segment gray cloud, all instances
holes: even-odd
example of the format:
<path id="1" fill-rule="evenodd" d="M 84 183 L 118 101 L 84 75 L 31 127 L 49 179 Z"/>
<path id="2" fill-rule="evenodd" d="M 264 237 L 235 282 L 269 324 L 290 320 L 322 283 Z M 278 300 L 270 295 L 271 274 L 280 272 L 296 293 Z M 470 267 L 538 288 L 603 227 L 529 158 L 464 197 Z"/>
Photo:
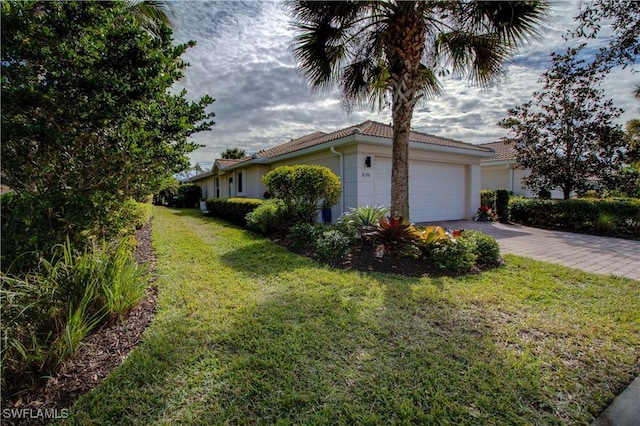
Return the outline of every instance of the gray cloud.
<path id="1" fill-rule="evenodd" d="M 177 42 L 196 41 L 197 45 L 185 54 L 183 59 L 190 64 L 183 80 L 176 84 L 176 90 L 187 89 L 189 99 L 196 99 L 208 93 L 216 100 L 210 109 L 216 113 L 216 126 L 210 131 L 194 136 L 194 141 L 207 146 L 192 153 L 192 161 L 208 168 L 226 147 L 239 147 L 252 153 L 318 130 L 330 132 L 368 119 L 391 123 L 390 111 L 373 112 L 368 109 L 355 109 L 348 115 L 343 108 L 339 92 L 312 93 L 297 68 L 289 48 L 293 35 L 290 23 L 280 3 L 265 1 L 217 1 L 213 2 L 177 1 L 172 3 L 174 11 L 174 36 Z M 474 87 L 466 79 L 444 78 L 444 95 L 419 105 L 414 114 L 413 129 L 473 143 L 494 141 L 506 134 L 497 124 L 506 114 L 507 110 L 530 99 L 532 92 L 541 88 L 538 79 L 549 63 L 549 53 L 567 48 L 563 36 L 576 25 L 572 18 L 577 14 L 577 2 L 561 2 L 552 4 L 551 13 L 538 38 L 522 46 L 512 59 L 507 69 L 506 79 L 491 90 Z M 608 96 L 613 97 L 616 105 L 627 110 L 620 121 L 639 116 L 639 104 L 632 96 L 632 88 L 640 79 L 628 70 L 617 69 L 602 83 Z M 602 38 L 591 45 L 594 50 L 604 45 L 607 35 L 604 30 Z"/>

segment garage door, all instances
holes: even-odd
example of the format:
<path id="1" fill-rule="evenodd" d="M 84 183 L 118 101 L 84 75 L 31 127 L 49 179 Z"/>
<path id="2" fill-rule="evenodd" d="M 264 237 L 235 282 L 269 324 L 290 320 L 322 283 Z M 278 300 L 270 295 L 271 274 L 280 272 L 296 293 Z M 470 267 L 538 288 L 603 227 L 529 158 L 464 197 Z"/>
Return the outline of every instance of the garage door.
<path id="1" fill-rule="evenodd" d="M 460 165 L 421 161 L 410 161 L 409 172 L 409 192 L 410 214 L 412 222 L 424 222 L 444 220 L 456 220 L 465 218 L 465 165 Z M 376 157 L 374 167 L 374 204 L 390 205 L 391 159 Z"/>

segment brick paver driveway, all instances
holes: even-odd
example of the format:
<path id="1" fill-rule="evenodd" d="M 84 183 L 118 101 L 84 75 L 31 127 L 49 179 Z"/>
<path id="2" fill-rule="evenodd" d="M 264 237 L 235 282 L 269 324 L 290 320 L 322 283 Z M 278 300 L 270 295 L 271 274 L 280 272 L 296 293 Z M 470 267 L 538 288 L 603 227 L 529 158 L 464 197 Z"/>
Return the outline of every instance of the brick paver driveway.
<path id="1" fill-rule="evenodd" d="M 535 259 L 563 265 L 598 274 L 622 276 L 640 281 L 640 241 L 546 230 L 522 226 L 488 222 L 460 221 L 437 223 L 451 229 L 474 229 L 479 230 L 496 238 L 503 253 L 510 253 Z"/>

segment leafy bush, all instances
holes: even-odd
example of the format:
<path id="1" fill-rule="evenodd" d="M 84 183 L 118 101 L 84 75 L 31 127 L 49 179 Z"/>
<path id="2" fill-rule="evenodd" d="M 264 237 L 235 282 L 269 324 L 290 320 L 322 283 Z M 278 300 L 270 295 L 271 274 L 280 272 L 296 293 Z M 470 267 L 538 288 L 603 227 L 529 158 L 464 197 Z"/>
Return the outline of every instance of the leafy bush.
<path id="1" fill-rule="evenodd" d="M 178 196 L 176 202 L 176 207 L 183 207 L 190 208 L 197 207 L 201 198 L 202 194 L 202 190 L 198 184 L 193 183 L 191 184 L 183 184 L 178 187 Z"/>
<path id="2" fill-rule="evenodd" d="M 479 265 L 490 266 L 499 264 L 501 259 L 500 254 L 500 249 L 498 243 L 495 238 L 478 231 L 470 230 L 466 230 L 458 236 L 458 241 L 466 241 L 471 245 L 476 258 L 475 262 Z"/>
<path id="3" fill-rule="evenodd" d="M 510 200 L 510 215 L 512 221 L 526 225 L 549 229 L 553 229 L 598 234 L 611 234 L 636 238 L 640 236 L 640 199 L 586 199 L 552 200 L 530 199 L 515 197 Z"/>
<path id="4" fill-rule="evenodd" d="M 320 229 L 312 224 L 304 223 L 298 223 L 291 227 L 287 235 L 291 243 L 292 247 L 298 249 L 315 246 L 317 240 L 321 232 Z"/>
<path id="5" fill-rule="evenodd" d="M 422 238 L 420 232 L 411 224 L 405 221 L 402 217 L 390 218 L 383 217 L 377 223 L 372 231 L 365 235 L 370 237 L 377 243 L 383 245 L 385 254 L 390 255 L 398 255 L 417 256 L 420 252 L 417 241 Z"/>
<path id="6" fill-rule="evenodd" d="M 495 208 L 496 195 L 495 191 L 491 190 L 481 190 L 480 197 L 481 195 L 480 205 L 483 206 L 488 206 L 492 208 Z"/>
<path id="7" fill-rule="evenodd" d="M 332 261 L 349 253 L 351 245 L 351 240 L 349 236 L 344 234 L 338 229 L 331 229 L 321 233 L 317 239 L 315 245 L 316 253 L 315 253 L 318 258 L 325 261 Z"/>
<path id="8" fill-rule="evenodd" d="M 8 379 L 12 384 L 35 379 L 34 374 L 45 375 L 55 371 L 62 361 L 75 353 L 81 340 L 104 321 L 117 319 L 138 303 L 144 295 L 147 281 L 143 279 L 143 269 L 138 267 L 132 257 L 132 251 L 135 244 L 132 236 L 124 237 L 116 246 L 93 246 L 83 252 L 75 251 L 69 242 L 59 247 L 56 256 L 51 260 L 41 259 L 36 270 L 28 275 L 20 276 L 1 275 L 0 300 L 2 304 L 2 330 L 3 340 L 1 357 L 3 385 Z"/>
<path id="9" fill-rule="evenodd" d="M 305 222 L 312 223 L 323 207 L 331 207 L 338 202 L 341 191 L 340 179 L 329 168 L 315 165 L 296 165 L 294 166 L 282 166 L 275 169 L 263 176 L 262 180 L 272 198 L 282 199 L 295 222 Z"/>
<path id="10" fill-rule="evenodd" d="M 271 234 L 283 231 L 291 226 L 292 222 L 291 216 L 282 200 L 276 199 L 270 199 L 260 203 L 258 206 L 246 215 L 246 224 L 247 228 L 262 234 Z"/>
<path id="11" fill-rule="evenodd" d="M 357 237 L 361 237 L 373 231 L 378 221 L 386 216 L 389 212 L 390 208 L 379 205 L 367 206 L 352 207 L 338 219 L 337 223 L 343 225 L 349 229 L 354 229 Z"/>
<path id="12" fill-rule="evenodd" d="M 508 222 L 509 218 L 509 200 L 512 193 L 509 189 L 499 189 L 495 191 L 496 195 L 496 211 L 498 218 L 499 222 Z"/>
<path id="13" fill-rule="evenodd" d="M 430 244 L 425 252 L 425 259 L 438 269 L 451 271 L 457 273 L 461 273 L 469 271 L 474 265 L 476 258 L 473 244 L 463 239 L 457 239 L 456 241 L 446 240 L 443 239 Z"/>
<path id="14" fill-rule="evenodd" d="M 247 227 L 246 215 L 253 211 L 265 201 L 265 200 L 245 198 L 230 198 L 226 199 L 212 198 L 208 198 L 206 202 L 207 211 L 206 215 L 210 217 L 215 217 L 223 219 L 242 227 Z"/>

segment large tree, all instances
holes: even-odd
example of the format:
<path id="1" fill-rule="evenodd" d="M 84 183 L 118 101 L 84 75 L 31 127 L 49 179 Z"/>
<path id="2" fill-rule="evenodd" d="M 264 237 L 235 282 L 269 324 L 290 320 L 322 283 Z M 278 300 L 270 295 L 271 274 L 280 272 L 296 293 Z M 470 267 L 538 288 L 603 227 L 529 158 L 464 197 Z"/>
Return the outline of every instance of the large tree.
<path id="1" fill-rule="evenodd" d="M 601 70 L 579 58 L 582 47 L 568 48 L 565 53 L 552 53 L 552 67 L 541 76 L 542 89 L 534 93 L 532 100 L 509 110 L 508 116 L 498 124 L 512 133 L 504 141 L 514 144 L 517 160 L 520 165 L 531 170 L 530 175 L 522 180 L 528 188 L 535 190 L 560 188 L 563 192 L 564 198 L 568 199 L 572 192 L 592 189 L 596 179 L 602 184 L 607 184 L 610 177 L 620 169 L 627 147 L 621 126 L 614 123 L 623 111 L 615 107 L 610 99 L 604 99 L 603 91 L 597 87 L 598 76 Z"/>
<path id="2" fill-rule="evenodd" d="M 390 103 L 393 123 L 393 147 L 391 189 L 391 215 L 409 218 L 408 169 L 408 146 L 412 117 L 415 105 L 420 101 L 437 95 L 441 90 L 439 76 L 451 73 L 455 75 L 468 75 L 473 82 L 489 86 L 501 73 L 505 61 L 522 41 L 535 32 L 538 24 L 544 16 L 545 3 L 534 1 L 493 2 L 458 1 L 454 2 L 432 1 L 364 1 L 324 2 L 299 0 L 287 2 L 298 33 L 292 45 L 300 67 L 314 89 L 326 89 L 336 83 L 340 86 L 347 105 L 368 103 L 382 107 Z"/>
<path id="3" fill-rule="evenodd" d="M 52 228 L 62 228 L 74 235 L 108 215 L 107 206 L 116 206 L 128 197 L 140 198 L 155 191 L 162 179 L 189 166 L 188 154 L 199 146 L 187 138 L 194 133 L 209 129 L 213 123 L 205 109 L 214 101 L 208 95 L 195 102 L 186 101 L 185 93 L 172 94 L 170 89 L 174 82 L 182 77 L 186 64 L 179 58 L 194 42 L 176 46 L 172 44 L 171 29 L 159 23 L 157 35 L 151 36 L 131 14 L 130 7 L 120 2 L 2 2 L 2 41 L 1 64 L 2 102 L 2 182 L 10 185 L 17 194 L 29 194 L 47 205 L 47 220 Z"/>

